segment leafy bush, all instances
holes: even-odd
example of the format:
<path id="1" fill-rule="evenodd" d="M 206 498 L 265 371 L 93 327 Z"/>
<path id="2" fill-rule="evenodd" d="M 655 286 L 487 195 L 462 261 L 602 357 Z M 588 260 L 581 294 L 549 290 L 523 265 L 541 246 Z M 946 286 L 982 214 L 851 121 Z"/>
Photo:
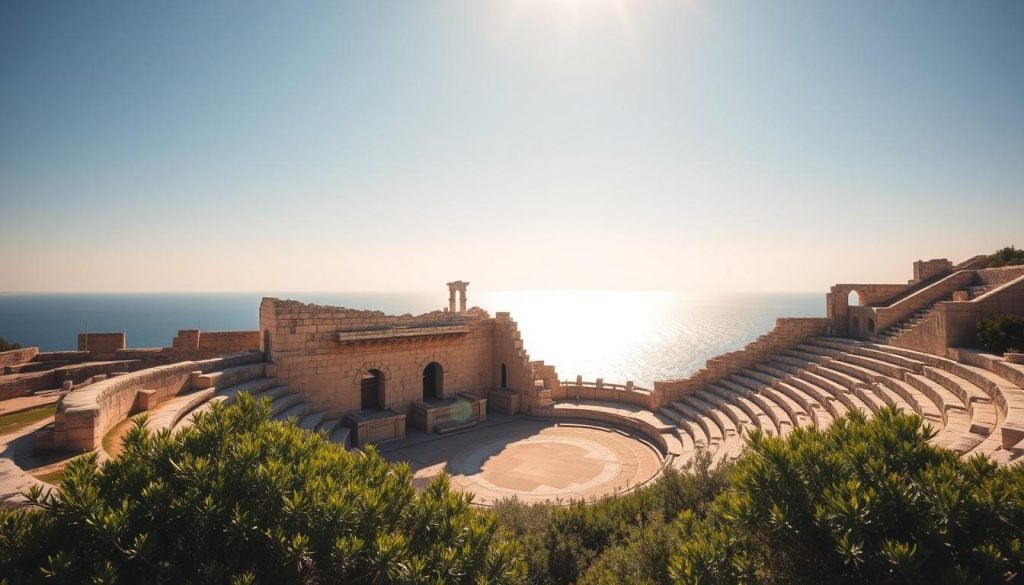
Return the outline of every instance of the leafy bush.
<path id="1" fill-rule="evenodd" d="M 830 430 L 798 429 L 785 440 L 754 432 L 732 478 L 732 489 L 718 497 L 705 518 L 687 511 L 677 521 L 679 549 L 670 562 L 673 577 L 684 583 L 1018 583 L 1024 573 L 1021 528 L 1024 524 L 1024 466 L 1000 467 L 981 455 L 961 460 L 955 453 L 927 444 L 931 431 L 919 418 L 886 409 L 870 421 L 859 411 L 837 421 Z"/>
<path id="2" fill-rule="evenodd" d="M 22 345 L 16 342 L 9 342 L 4 338 L 0 336 L 0 352 L 8 351 L 12 350 L 21 349 Z"/>
<path id="3" fill-rule="evenodd" d="M 492 509 L 503 528 L 522 545 L 528 568 L 528 581 L 535 584 L 592 583 L 671 583 L 667 569 L 669 557 L 676 545 L 672 523 L 682 510 L 703 510 L 727 487 L 730 467 L 727 463 L 712 470 L 710 454 L 699 450 L 686 471 L 668 469 L 656 481 L 621 496 L 604 498 L 590 503 L 579 501 L 563 506 L 548 503 L 528 505 L 513 499 L 501 501 Z"/>
<path id="4" fill-rule="evenodd" d="M 998 267 L 1024 264 L 1024 249 L 1017 249 L 1012 245 L 998 250 L 988 257 L 988 267 Z"/>
<path id="5" fill-rule="evenodd" d="M 523 565 L 515 545 L 498 535 L 494 519 L 469 507 L 469 496 L 450 491 L 446 476 L 433 481 L 422 493 L 413 488 L 407 465 L 390 465 L 373 450 L 351 453 L 290 423 L 268 422 L 269 406 L 244 394 L 234 406 L 215 406 L 192 427 L 172 436 L 167 430 L 151 435 L 140 421 L 126 434 L 122 455 L 98 468 L 94 454 L 71 462 L 57 494 L 43 495 L 36 489 L 29 495 L 43 510 L 24 512 L 0 511 L 0 573 L 12 583 L 35 582 L 45 577 L 52 582 L 195 583 L 511 583 L 522 581 Z"/>
<path id="6" fill-rule="evenodd" d="M 1024 349 L 1024 318 L 1014 315 L 1001 314 L 991 318 L 977 320 L 977 337 L 985 348 L 997 353 L 1001 354 L 1012 348 L 1020 350 Z"/>

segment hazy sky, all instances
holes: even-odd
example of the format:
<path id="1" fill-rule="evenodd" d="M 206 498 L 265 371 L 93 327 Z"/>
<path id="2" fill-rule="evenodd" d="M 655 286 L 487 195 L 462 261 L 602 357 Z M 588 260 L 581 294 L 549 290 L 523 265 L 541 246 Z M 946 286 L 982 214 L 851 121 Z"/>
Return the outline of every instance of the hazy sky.
<path id="1" fill-rule="evenodd" d="M 1024 1 L 789 2 L 560 0 L 491 2 L 60 2 L 8 0 L 0 4 L 0 290 L 418 290 L 462 278 L 478 289 L 555 288 L 822 290 L 836 281 L 906 281 L 912 260 L 945 256 L 957 261 L 1024 239 Z"/>

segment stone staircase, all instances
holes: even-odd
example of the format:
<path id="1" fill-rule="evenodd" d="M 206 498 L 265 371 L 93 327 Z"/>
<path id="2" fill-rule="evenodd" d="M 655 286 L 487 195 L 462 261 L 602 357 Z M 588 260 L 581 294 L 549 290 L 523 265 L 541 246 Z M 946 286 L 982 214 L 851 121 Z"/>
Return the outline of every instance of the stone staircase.
<path id="1" fill-rule="evenodd" d="M 779 354 L 663 406 L 657 413 L 674 422 L 681 445 L 679 461 L 685 463 L 697 448 L 708 449 L 715 463 L 737 457 L 742 452 L 745 434 L 756 427 L 770 435 L 785 436 L 801 427 L 827 428 L 837 418 L 855 409 L 872 416 L 885 406 L 920 415 L 936 432 L 931 442 L 962 454 L 983 453 L 1004 464 L 1024 457 L 1024 389 L 1010 378 L 1024 381 L 1024 366 L 1016 366 L 989 355 L 973 359 L 974 365 L 888 345 L 840 338 L 815 338 Z"/>
<path id="2" fill-rule="evenodd" d="M 953 300 L 953 296 L 949 295 L 930 304 L 915 312 L 910 316 L 871 336 L 870 340 L 880 343 L 889 343 L 918 326 L 921 322 L 926 321 L 938 310 L 938 303 Z M 973 300 L 987 293 L 997 287 L 993 285 L 974 285 L 966 287 L 969 300 Z"/>
<path id="3" fill-rule="evenodd" d="M 321 432 L 331 441 L 350 449 L 350 430 L 342 424 L 341 417 L 328 417 L 324 411 L 317 410 L 308 402 L 284 386 L 278 384 L 275 378 L 265 376 L 265 363 L 258 363 L 206 373 L 193 378 L 193 390 L 162 403 L 150 413 L 147 425 L 150 430 L 171 429 L 175 432 L 193 425 L 197 414 L 210 410 L 217 403 L 229 404 L 242 392 L 248 392 L 258 399 L 270 400 L 270 416 L 272 420 L 294 420 L 298 426 L 311 432 Z"/>

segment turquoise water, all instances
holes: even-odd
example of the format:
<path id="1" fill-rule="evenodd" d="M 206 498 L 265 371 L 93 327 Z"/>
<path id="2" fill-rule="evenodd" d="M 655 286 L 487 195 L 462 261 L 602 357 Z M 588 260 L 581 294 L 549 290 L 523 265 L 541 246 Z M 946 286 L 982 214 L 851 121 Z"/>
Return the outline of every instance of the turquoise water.
<path id="1" fill-rule="evenodd" d="M 683 377 L 700 368 L 708 358 L 743 346 L 769 330 L 780 316 L 824 316 L 824 293 L 735 293 L 708 295 L 689 293 L 626 291 L 470 291 L 470 305 L 480 306 L 492 313 L 507 310 L 517 322 L 531 357 L 556 365 L 562 379 L 582 375 L 588 379 L 601 377 L 610 382 L 634 381 L 640 386 L 650 386 L 654 380 Z M 0 294 L 0 336 L 45 350 L 74 349 L 78 332 L 126 331 L 129 347 L 160 347 L 169 345 L 178 329 L 245 330 L 257 329 L 260 293 L 101 294 Z M 309 302 L 397 313 L 420 313 L 440 308 L 447 303 L 447 290 L 436 292 L 405 292 L 271 293 L 267 295 Z"/>

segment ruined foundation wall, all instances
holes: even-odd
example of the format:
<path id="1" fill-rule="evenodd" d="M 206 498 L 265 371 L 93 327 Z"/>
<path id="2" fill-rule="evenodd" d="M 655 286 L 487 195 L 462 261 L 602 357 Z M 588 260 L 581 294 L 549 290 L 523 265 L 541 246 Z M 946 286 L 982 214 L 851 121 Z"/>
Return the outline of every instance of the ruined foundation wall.
<path id="1" fill-rule="evenodd" d="M 0 374 L 4 367 L 23 364 L 29 362 L 39 354 L 39 347 L 29 347 L 1 352 L 0 353 Z"/>
<path id="2" fill-rule="evenodd" d="M 260 350 L 260 331 L 217 331 L 179 330 L 178 334 L 172 341 L 172 351 L 179 359 L 184 358 L 198 359 L 243 352 Z"/>
<path id="3" fill-rule="evenodd" d="M 126 334 L 123 332 L 111 332 L 107 333 L 78 333 L 77 344 L 78 351 L 89 351 L 91 355 L 91 359 L 97 360 L 106 359 L 113 359 L 116 351 L 126 348 Z"/>

